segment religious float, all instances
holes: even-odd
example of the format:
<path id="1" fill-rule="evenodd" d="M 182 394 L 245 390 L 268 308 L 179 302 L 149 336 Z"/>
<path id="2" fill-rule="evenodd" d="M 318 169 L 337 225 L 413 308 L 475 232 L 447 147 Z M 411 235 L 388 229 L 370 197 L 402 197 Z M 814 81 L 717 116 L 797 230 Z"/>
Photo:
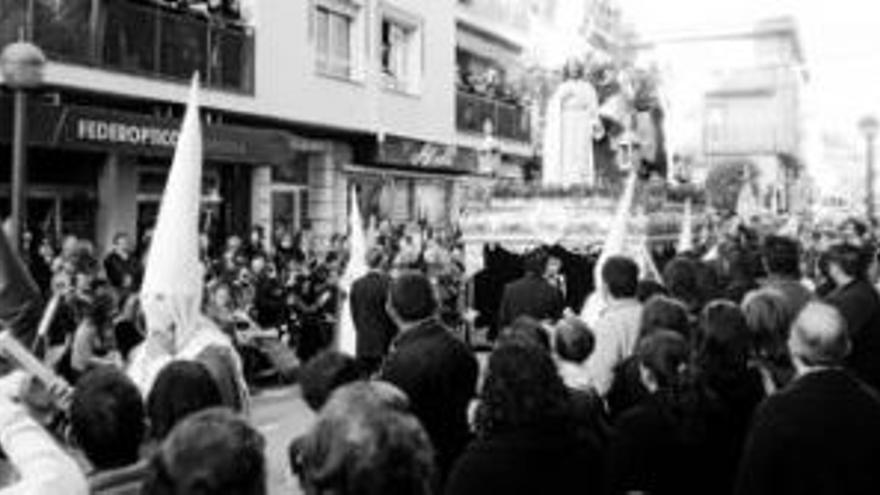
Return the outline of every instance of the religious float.
<path id="1" fill-rule="evenodd" d="M 619 70 L 607 65 L 586 73 L 581 64 L 571 62 L 564 68 L 562 81 L 547 100 L 542 145 L 543 158 L 541 180 L 532 184 L 512 185 L 487 184 L 473 188 L 460 219 L 469 272 L 481 269 L 484 246 L 499 246 L 511 252 L 521 253 L 539 246 L 560 246 L 571 252 L 585 253 L 597 251 L 608 237 L 616 218 L 623 218 L 623 244 L 638 257 L 653 250 L 672 249 L 685 238 L 691 247 L 703 221 L 703 194 L 677 173 L 675 180 L 667 180 L 667 165 L 670 160 L 664 147 L 663 114 L 655 74 L 638 70 Z"/>

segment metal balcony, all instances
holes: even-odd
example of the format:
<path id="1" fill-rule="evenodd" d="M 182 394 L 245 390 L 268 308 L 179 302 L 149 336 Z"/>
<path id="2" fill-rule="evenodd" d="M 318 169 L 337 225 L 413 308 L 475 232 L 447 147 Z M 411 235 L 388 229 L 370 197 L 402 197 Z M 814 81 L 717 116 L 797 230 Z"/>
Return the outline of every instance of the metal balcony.
<path id="1" fill-rule="evenodd" d="M 254 90 L 254 33 L 250 27 L 189 12 L 125 0 L 66 0 L 62 2 L 34 2 L 32 22 L 33 39 L 47 54 L 52 61 L 84 65 L 160 79 L 186 82 L 196 70 L 200 72 L 204 84 L 215 89 L 251 94 Z M 17 0 L 0 0 L 0 46 L 15 39 L 27 23 L 28 14 L 24 2 Z"/>
<path id="2" fill-rule="evenodd" d="M 458 91 L 456 101 L 456 119 L 457 129 L 460 131 L 483 134 L 486 121 L 492 122 L 495 137 L 513 140 L 527 143 L 531 141 L 530 109 L 467 92 Z"/>

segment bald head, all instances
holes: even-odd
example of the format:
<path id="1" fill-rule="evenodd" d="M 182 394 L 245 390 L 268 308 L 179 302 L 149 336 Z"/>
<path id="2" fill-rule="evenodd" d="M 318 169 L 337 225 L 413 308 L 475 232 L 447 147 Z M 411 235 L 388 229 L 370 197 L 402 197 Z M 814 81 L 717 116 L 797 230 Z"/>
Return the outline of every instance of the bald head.
<path id="1" fill-rule="evenodd" d="M 845 320 L 838 310 L 830 305 L 818 302 L 812 302 L 807 304 L 792 324 L 788 346 L 793 359 L 806 367 L 841 365 L 850 352 L 851 346 Z"/>

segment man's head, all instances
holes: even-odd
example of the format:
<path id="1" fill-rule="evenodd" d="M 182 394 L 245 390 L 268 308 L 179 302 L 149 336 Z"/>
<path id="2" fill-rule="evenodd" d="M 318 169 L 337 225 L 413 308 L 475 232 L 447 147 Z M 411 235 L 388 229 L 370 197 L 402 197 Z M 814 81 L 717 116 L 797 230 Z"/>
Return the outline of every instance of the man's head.
<path id="1" fill-rule="evenodd" d="M 301 369 L 299 380 L 301 385 L 303 398 L 309 407 L 315 411 L 320 410 L 334 390 L 345 384 L 355 381 L 360 377 L 357 363 L 353 357 L 334 351 L 324 351 L 308 361 Z"/>
<path id="2" fill-rule="evenodd" d="M 98 368 L 80 378 L 74 391 L 70 408 L 71 434 L 75 442 L 82 450 L 91 463 L 99 470 L 112 469 L 132 464 L 138 461 L 140 448 L 145 432 L 145 412 L 140 392 L 134 383 L 123 373 L 111 368 Z"/>
<path id="3" fill-rule="evenodd" d="M 208 369 L 201 362 L 181 360 L 166 365 L 159 374 L 147 397 L 146 403 L 149 417 L 152 437 L 158 440 L 165 438 L 175 425 L 189 415 L 208 408 L 222 405 L 221 393 Z"/>
<path id="4" fill-rule="evenodd" d="M 800 276 L 800 247 L 796 240 L 785 237 L 773 235 L 766 237 L 763 245 L 762 254 L 766 269 L 771 274 L 797 278 Z"/>
<path id="5" fill-rule="evenodd" d="M 603 281 L 611 297 L 615 299 L 635 298 L 637 292 L 639 268 L 632 259 L 622 256 L 612 256 L 607 259 L 603 265 L 601 273 Z"/>
<path id="6" fill-rule="evenodd" d="M 120 232 L 115 235 L 113 239 L 113 245 L 116 251 L 120 252 L 129 253 L 131 248 L 130 238 L 128 234 L 123 232 Z"/>
<path id="7" fill-rule="evenodd" d="M 575 363 L 582 363 L 588 359 L 594 350 L 595 344 L 595 336 L 588 326 L 581 319 L 572 317 L 564 319 L 557 324 L 555 335 L 555 347 L 557 355 L 563 360 Z"/>
<path id="8" fill-rule="evenodd" d="M 526 273 L 539 276 L 544 276 L 548 259 L 546 253 L 541 249 L 537 249 L 526 254 L 523 264 L 523 268 Z"/>
<path id="9" fill-rule="evenodd" d="M 851 244 L 838 244 L 830 248 L 828 252 L 828 269 L 829 275 L 838 286 L 843 285 L 853 280 L 863 279 L 867 276 L 868 260 L 862 248 L 856 246 Z"/>
<path id="10" fill-rule="evenodd" d="M 563 265 L 561 259 L 556 256 L 550 255 L 547 259 L 545 271 L 545 274 L 550 277 L 555 277 L 561 274 Z"/>
<path id="11" fill-rule="evenodd" d="M 438 303 L 435 291 L 429 279 L 422 273 L 415 271 L 404 271 L 393 279 L 389 291 L 387 307 L 389 315 L 400 325 L 405 325 L 420 322 L 435 316 L 438 309 Z"/>
<path id="12" fill-rule="evenodd" d="M 205 495 L 264 495 L 266 491 L 265 440 L 247 421 L 228 409 L 215 408 L 202 411 L 191 416 L 176 426 L 153 457 L 142 493 L 148 495 L 196 494 Z"/>
<path id="13" fill-rule="evenodd" d="M 819 302 L 809 302 L 793 322 L 788 342 L 788 348 L 796 367 L 800 373 L 815 367 L 841 365 L 851 350 L 851 345 L 847 331 L 846 321 L 837 309 L 830 305 Z"/>

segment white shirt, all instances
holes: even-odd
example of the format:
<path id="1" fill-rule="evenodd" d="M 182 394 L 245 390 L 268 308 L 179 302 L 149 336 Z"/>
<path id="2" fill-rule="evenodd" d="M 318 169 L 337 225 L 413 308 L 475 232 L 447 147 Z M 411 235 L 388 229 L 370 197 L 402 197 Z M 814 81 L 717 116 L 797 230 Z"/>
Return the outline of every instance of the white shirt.
<path id="1" fill-rule="evenodd" d="M 612 300 L 600 315 L 593 327 L 596 343 L 594 351 L 586 363 L 587 372 L 592 384 L 600 395 L 606 395 L 611 386 L 613 380 L 615 367 L 634 352 L 639 333 L 642 311 L 642 305 L 634 299 Z"/>

